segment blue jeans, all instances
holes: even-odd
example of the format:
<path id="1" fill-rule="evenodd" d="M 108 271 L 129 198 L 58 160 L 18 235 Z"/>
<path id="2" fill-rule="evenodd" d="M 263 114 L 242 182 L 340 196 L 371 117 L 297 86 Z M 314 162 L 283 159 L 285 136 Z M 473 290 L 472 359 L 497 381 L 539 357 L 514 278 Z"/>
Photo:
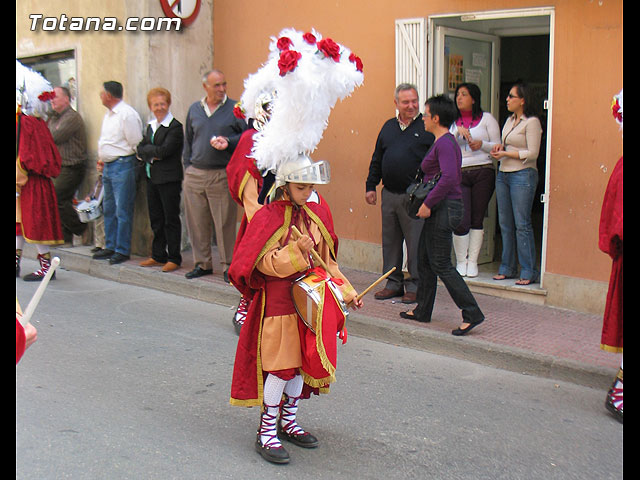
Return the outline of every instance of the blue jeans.
<path id="1" fill-rule="evenodd" d="M 120 157 L 113 161 L 104 164 L 103 177 L 103 186 L 104 190 L 103 205 L 105 240 L 105 249 L 112 250 L 123 255 L 130 256 L 133 215 L 136 191 L 135 172 L 136 160 L 135 155 L 125 157 Z"/>
<path id="2" fill-rule="evenodd" d="M 502 258 L 498 273 L 507 277 L 515 277 L 518 273 L 518 261 L 521 267 L 520 278 L 533 281 L 537 281 L 539 277 L 539 271 L 536 264 L 536 255 L 535 242 L 531 219 L 532 208 L 538 181 L 538 171 L 533 168 L 527 168 L 522 170 L 513 172 L 498 172 L 496 178 L 496 193 L 498 216 L 502 239 Z"/>
<path id="3" fill-rule="evenodd" d="M 470 323 L 476 323 L 484 320 L 484 316 L 467 285 L 451 262 L 452 236 L 453 230 L 458 227 L 462 219 L 464 209 L 462 200 L 454 200 L 444 199 L 433 209 L 430 217 L 425 219 L 420 238 L 418 249 L 418 258 L 419 278 L 417 294 L 417 305 L 414 311 L 414 315 L 423 321 L 430 321 L 436 297 L 437 282 L 439 276 L 455 304 L 462 312 L 463 322 Z"/>

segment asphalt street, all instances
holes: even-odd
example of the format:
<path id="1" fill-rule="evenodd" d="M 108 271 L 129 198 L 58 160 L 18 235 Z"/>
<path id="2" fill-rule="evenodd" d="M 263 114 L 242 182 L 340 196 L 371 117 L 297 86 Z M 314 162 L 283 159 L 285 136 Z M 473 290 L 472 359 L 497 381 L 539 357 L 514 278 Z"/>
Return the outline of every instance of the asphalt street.
<path id="1" fill-rule="evenodd" d="M 339 347 L 337 380 L 330 393 L 302 402 L 298 423 L 321 439 L 320 447 L 311 451 L 288 445 L 292 461 L 287 466 L 266 463 L 253 448 L 259 413 L 257 408 L 238 408 L 229 405 L 230 383 L 237 339 L 230 321 L 233 309 L 154 290 L 119 283 L 65 270 L 50 284 L 32 320 L 40 336 L 16 367 L 16 479 L 24 479 L 320 479 L 561 479 L 622 479 L 622 426 L 605 411 L 603 390 L 531 376 L 350 335 L 347 344 Z M 16 295 L 24 310 L 39 284 L 16 279 Z M 24 272 L 36 267 L 34 260 L 22 259 Z"/>

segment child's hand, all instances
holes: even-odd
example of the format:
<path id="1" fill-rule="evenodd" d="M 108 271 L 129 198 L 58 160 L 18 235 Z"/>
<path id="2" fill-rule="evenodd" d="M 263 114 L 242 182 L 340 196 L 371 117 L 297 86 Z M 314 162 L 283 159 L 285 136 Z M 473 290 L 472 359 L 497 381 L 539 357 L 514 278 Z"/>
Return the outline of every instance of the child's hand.
<path id="1" fill-rule="evenodd" d="M 312 239 L 307 235 L 302 235 L 296 242 L 297 245 L 303 254 L 305 254 L 309 253 L 314 246 L 314 243 Z"/>

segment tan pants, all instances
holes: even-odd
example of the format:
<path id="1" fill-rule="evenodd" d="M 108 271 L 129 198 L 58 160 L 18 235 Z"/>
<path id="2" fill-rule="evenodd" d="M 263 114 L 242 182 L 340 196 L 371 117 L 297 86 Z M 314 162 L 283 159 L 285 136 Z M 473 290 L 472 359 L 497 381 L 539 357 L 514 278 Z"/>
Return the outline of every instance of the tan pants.
<path id="1" fill-rule="evenodd" d="M 199 266 L 203 269 L 213 269 L 211 247 L 213 239 L 213 228 L 215 228 L 216 240 L 223 270 L 227 270 L 231 262 L 236 235 L 237 208 L 229 193 L 226 169 L 204 170 L 189 166 L 185 171 L 183 185 L 183 195 L 186 225 L 192 247 L 195 266 Z"/>

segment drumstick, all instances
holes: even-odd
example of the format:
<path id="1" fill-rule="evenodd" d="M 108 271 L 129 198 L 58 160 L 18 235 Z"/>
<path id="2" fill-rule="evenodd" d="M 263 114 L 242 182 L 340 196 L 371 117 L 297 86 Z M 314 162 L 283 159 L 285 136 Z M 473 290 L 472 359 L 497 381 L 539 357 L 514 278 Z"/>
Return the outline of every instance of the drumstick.
<path id="1" fill-rule="evenodd" d="M 25 327 L 29 322 L 32 315 L 40 300 L 43 295 L 49 281 L 60 262 L 59 257 L 54 257 L 51 262 L 50 267 L 31 300 L 28 305 L 23 316 L 19 320 L 22 326 Z"/>
<path id="2" fill-rule="evenodd" d="M 315 249 L 312 248 L 310 252 L 312 253 L 313 259 L 323 267 L 325 271 L 329 272 L 326 264 L 322 259 Z M 293 225 L 292 228 L 292 233 L 293 233 L 296 240 L 302 236 L 301 232 L 299 231 L 295 225 Z"/>
<path id="3" fill-rule="evenodd" d="M 392 273 L 396 270 L 396 267 L 394 267 L 380 277 L 355 298 L 359 300 L 365 295 L 373 288 L 377 285 L 383 280 L 385 279 Z"/>

